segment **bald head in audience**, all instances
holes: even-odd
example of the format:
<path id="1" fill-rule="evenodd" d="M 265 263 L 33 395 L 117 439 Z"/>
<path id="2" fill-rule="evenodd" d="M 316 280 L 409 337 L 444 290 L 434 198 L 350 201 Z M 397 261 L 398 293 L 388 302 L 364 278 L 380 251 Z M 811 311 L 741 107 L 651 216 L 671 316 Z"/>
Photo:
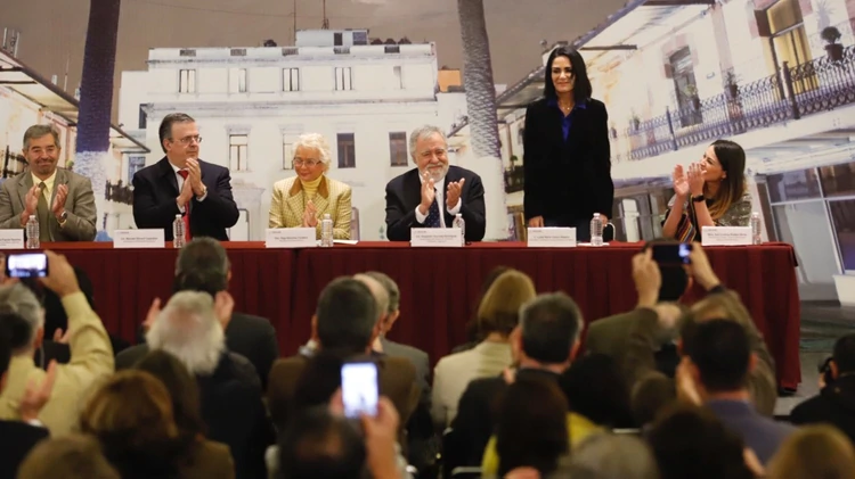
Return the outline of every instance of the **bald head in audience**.
<path id="1" fill-rule="evenodd" d="M 146 336 L 146 340 L 152 350 L 161 349 L 177 357 L 194 374 L 209 375 L 216 369 L 221 355 L 225 349 L 225 338 L 223 329 L 218 319 L 214 301 L 210 294 L 193 291 L 182 291 L 173 295 Z"/>

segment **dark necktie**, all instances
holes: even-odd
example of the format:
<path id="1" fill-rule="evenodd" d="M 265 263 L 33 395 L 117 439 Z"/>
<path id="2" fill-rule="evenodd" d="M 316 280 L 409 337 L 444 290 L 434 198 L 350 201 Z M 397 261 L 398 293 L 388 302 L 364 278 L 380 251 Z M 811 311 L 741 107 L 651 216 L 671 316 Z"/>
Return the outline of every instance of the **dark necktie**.
<path id="1" fill-rule="evenodd" d="M 39 238 L 40 242 L 50 242 L 51 240 L 50 235 L 49 210 L 47 201 L 45 195 L 47 194 L 45 182 L 40 182 L 38 186 L 40 190 L 37 209 L 38 220 L 40 225 L 39 232 Z"/>
<path id="2" fill-rule="evenodd" d="M 192 237 L 190 229 L 190 213 L 191 215 L 190 206 L 190 201 L 185 206 L 185 212 L 183 218 L 185 225 L 185 238 L 187 242 L 191 241 Z M 179 170 L 178 173 L 184 180 L 186 183 L 189 173 L 187 170 Z"/>
<path id="3" fill-rule="evenodd" d="M 437 200 L 435 198 L 429 209 L 429 211 L 425 221 L 425 226 L 433 228 L 437 228 L 441 226 L 440 219 L 440 212 Z"/>

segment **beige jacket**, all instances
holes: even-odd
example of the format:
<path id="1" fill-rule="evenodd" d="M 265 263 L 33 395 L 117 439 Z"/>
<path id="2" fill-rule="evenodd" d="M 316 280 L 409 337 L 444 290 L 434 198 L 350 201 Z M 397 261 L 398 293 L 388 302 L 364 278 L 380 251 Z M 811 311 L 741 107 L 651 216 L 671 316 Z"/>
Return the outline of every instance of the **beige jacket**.
<path id="1" fill-rule="evenodd" d="M 69 433 L 77 424 L 83 404 L 83 400 L 94 384 L 113 373 L 114 369 L 113 350 L 107 333 L 100 319 L 89 305 L 83 293 L 78 292 L 62 298 L 62 303 L 68 317 L 68 326 L 71 333 L 69 342 L 71 359 L 69 363 L 58 366 L 54 387 L 50 398 L 38 418 L 50 430 L 52 437 Z M 12 420 L 19 419 L 18 405 L 25 392 L 28 382 L 32 380 L 40 385 L 46 374 L 41 368 L 37 367 L 31 356 L 15 356 L 11 361 L 6 389 L 0 395 L 0 419 Z"/>
<path id="2" fill-rule="evenodd" d="M 319 221 L 317 228 L 317 239 L 321 236 L 321 219 L 328 213 L 333 221 L 333 233 L 334 239 L 350 240 L 352 211 L 351 198 L 352 193 L 350 186 L 324 176 L 318 186 L 316 194 L 312 200 L 316 208 Z M 303 226 L 302 219 L 307 199 L 298 176 L 279 181 L 274 184 L 269 215 L 269 228 L 290 228 Z"/>

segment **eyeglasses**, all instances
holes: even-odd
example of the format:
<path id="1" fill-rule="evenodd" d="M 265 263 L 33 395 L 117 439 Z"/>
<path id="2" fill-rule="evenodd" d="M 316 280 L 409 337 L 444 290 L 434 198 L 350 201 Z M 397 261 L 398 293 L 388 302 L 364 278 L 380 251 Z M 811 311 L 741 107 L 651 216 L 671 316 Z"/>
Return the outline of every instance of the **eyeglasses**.
<path id="1" fill-rule="evenodd" d="M 177 141 L 185 145 L 187 145 L 193 142 L 194 140 L 197 144 L 202 142 L 202 137 L 198 135 L 194 135 L 196 136 L 189 136 L 182 138 L 178 140 Z"/>
<path id="2" fill-rule="evenodd" d="M 314 159 L 310 159 L 306 160 L 298 158 L 292 161 L 292 165 L 295 167 L 304 166 L 304 165 L 308 167 L 313 167 L 319 164 L 321 160 Z"/>
<path id="3" fill-rule="evenodd" d="M 446 155 L 446 150 L 442 148 L 436 148 L 436 149 L 424 151 L 419 154 L 420 158 L 427 159 L 433 156 L 440 158 Z"/>

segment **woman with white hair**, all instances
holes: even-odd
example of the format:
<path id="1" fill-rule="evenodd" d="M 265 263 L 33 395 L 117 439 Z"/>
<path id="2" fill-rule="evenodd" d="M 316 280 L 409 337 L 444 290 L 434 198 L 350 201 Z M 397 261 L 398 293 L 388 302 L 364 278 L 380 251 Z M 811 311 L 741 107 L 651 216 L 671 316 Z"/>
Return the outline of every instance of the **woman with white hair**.
<path id="1" fill-rule="evenodd" d="M 350 239 L 351 205 L 351 188 L 344 183 L 328 178 L 325 174 L 329 168 L 331 157 L 330 147 L 322 135 L 315 133 L 308 133 L 300 136 L 294 147 L 293 168 L 297 176 L 280 180 L 274 184 L 269 216 L 269 228 L 315 227 L 317 231 L 317 238 L 321 236 L 321 221 L 326 213 L 333 219 L 333 239 Z"/>

